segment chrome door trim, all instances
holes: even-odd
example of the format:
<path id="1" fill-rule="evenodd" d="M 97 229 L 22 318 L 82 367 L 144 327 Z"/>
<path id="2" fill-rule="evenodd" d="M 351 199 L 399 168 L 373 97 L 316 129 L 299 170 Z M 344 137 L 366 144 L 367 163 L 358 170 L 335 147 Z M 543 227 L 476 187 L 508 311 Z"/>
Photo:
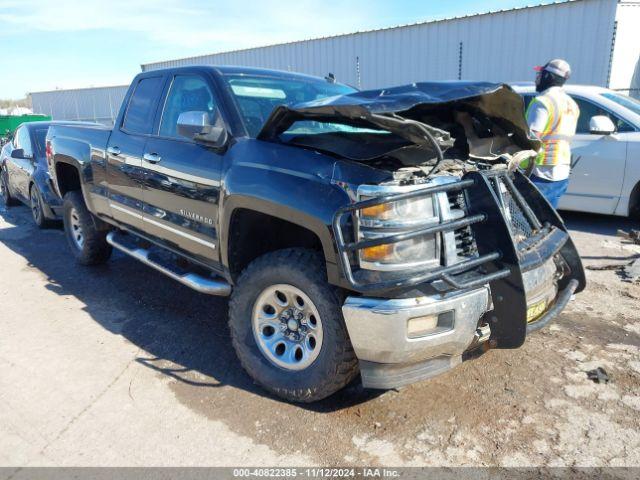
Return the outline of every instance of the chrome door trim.
<path id="1" fill-rule="evenodd" d="M 143 219 L 143 215 L 139 213 L 132 211 L 113 202 L 109 202 L 110 209 L 111 208 L 112 208 L 121 212 L 129 215 L 141 220 Z"/>
<path id="2" fill-rule="evenodd" d="M 187 173 L 149 162 L 144 159 L 142 161 L 142 168 L 179 180 L 192 182 L 198 184 L 214 187 L 220 187 L 220 181 Z"/>
<path id="3" fill-rule="evenodd" d="M 216 248 L 216 244 L 207 241 L 195 236 L 174 228 L 143 215 L 120 206 L 111 202 L 109 202 L 110 207 L 139 219 L 146 223 L 148 223 L 171 232 L 182 237 L 200 244 L 207 247 L 214 249 Z"/>

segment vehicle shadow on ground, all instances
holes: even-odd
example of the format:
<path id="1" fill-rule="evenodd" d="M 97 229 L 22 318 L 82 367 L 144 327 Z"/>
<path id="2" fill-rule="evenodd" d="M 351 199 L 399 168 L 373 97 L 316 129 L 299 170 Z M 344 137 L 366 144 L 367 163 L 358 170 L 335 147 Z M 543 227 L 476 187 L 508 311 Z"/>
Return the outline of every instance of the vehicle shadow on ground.
<path id="1" fill-rule="evenodd" d="M 570 230 L 599 235 L 605 235 L 613 237 L 617 237 L 620 230 L 628 232 L 632 230 L 640 229 L 640 222 L 627 218 L 577 212 L 570 212 L 562 211 L 561 215 L 565 223 Z M 581 255 L 582 261 L 597 260 L 603 260 L 628 262 L 632 261 L 639 256 L 631 250 L 628 255 Z"/>
<path id="2" fill-rule="evenodd" d="M 135 361 L 175 380 L 197 388 L 218 388 L 226 385 L 277 400 L 253 382 L 240 365 L 233 350 L 227 324 L 228 299 L 200 294 L 116 251 L 107 265 L 95 267 L 83 267 L 73 261 L 61 227 L 39 230 L 33 225 L 28 208 L 16 207 L 9 210 L 0 208 L 0 216 L 6 224 L 0 226 L 0 242 L 27 260 L 30 266 L 39 270 L 46 278 L 46 288 L 60 296 L 74 296 L 85 305 L 84 309 L 93 319 L 110 332 L 121 335 L 143 351 Z M 358 380 L 341 392 L 323 401 L 301 407 L 318 412 L 331 412 L 352 406 L 378 396 L 382 392 L 363 389 Z"/>
<path id="3" fill-rule="evenodd" d="M 616 236 L 618 230 L 623 230 L 628 231 L 634 229 L 640 229 L 640 222 L 629 218 L 578 212 L 561 211 L 560 214 L 567 227 L 571 230 L 601 235 Z"/>

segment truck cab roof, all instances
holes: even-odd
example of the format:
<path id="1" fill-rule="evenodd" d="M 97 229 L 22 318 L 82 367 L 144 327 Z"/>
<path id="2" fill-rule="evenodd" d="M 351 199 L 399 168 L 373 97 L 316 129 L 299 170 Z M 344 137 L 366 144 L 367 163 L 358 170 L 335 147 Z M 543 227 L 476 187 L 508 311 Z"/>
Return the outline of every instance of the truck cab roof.
<path id="1" fill-rule="evenodd" d="M 160 73 L 165 74 L 178 74 L 181 72 L 203 72 L 213 73 L 219 75 L 238 75 L 267 76 L 276 78 L 289 79 L 294 78 L 303 81 L 326 81 L 328 80 L 316 76 L 280 70 L 250 67 L 221 65 L 194 65 L 190 66 L 186 66 L 144 71 L 137 76 L 149 76 Z"/>

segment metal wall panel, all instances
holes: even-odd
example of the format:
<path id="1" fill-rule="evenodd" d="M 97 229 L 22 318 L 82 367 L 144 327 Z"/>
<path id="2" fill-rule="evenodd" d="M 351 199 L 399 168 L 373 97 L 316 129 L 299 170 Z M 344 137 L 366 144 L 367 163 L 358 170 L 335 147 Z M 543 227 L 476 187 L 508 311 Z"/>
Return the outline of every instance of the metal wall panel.
<path id="1" fill-rule="evenodd" d="M 640 75 L 639 1 L 618 0 L 571 0 L 552 4 L 508 10 L 312 40 L 160 62 L 142 65 L 143 70 L 198 64 L 251 66 L 301 72 L 321 77 L 332 71 L 340 81 L 365 89 L 432 80 L 481 80 L 511 82 L 533 80 L 532 67 L 555 57 L 567 58 L 573 68 L 572 82 L 600 85 L 621 89 L 637 88 Z M 31 94 L 34 112 L 48 114 L 57 120 L 87 120 L 112 125 L 127 90 L 127 86 L 112 87 L 36 92 Z"/>
<path id="2" fill-rule="evenodd" d="M 533 77 L 532 67 L 558 56 L 567 59 L 573 66 L 573 82 L 606 85 L 608 76 L 617 4 L 617 0 L 575 0 L 547 5 L 529 7 L 332 37 L 141 65 L 144 70 L 195 64 L 251 66 L 295 71 L 322 76 L 332 71 L 339 80 L 364 88 L 374 88 L 418 81 L 455 79 L 501 81 L 532 81 Z"/>
<path id="3" fill-rule="evenodd" d="M 615 41 L 611 65 L 610 88 L 622 90 L 636 98 L 640 98 L 640 1 L 621 1 L 617 10 Z"/>
<path id="4" fill-rule="evenodd" d="M 108 125 L 113 125 L 127 90 L 129 86 L 116 86 L 112 87 L 105 87 L 65 90 L 58 90 L 43 92 L 36 92 L 30 93 L 34 112 L 50 115 L 55 120 L 93 121 Z"/>

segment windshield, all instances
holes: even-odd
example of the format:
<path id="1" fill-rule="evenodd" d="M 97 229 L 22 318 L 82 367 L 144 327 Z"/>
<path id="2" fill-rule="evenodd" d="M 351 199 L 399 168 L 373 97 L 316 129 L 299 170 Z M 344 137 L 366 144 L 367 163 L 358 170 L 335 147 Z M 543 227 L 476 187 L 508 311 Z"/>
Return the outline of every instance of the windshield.
<path id="1" fill-rule="evenodd" d="M 637 115 L 640 115 L 640 101 L 636 99 L 626 95 L 618 93 L 610 92 L 600 94 L 604 97 L 624 107 L 633 112 Z"/>
<path id="2" fill-rule="evenodd" d="M 49 128 L 38 128 L 40 129 L 35 129 L 34 134 L 36 154 L 39 157 L 45 157 L 45 141 L 48 129 Z"/>
<path id="3" fill-rule="evenodd" d="M 332 122 L 323 122 L 308 120 L 295 121 L 283 134 L 284 138 L 297 135 L 314 135 L 328 133 L 363 133 L 384 134 L 388 134 L 388 132 L 371 128 L 364 128 Z"/>
<path id="4" fill-rule="evenodd" d="M 290 106 L 296 104 L 334 96 L 347 94 L 355 92 L 354 88 L 341 84 L 318 80 L 302 78 L 282 78 L 260 75 L 244 75 L 226 75 L 225 77 L 237 102 L 243 120 L 250 136 L 256 137 L 274 108 L 280 105 Z"/>

